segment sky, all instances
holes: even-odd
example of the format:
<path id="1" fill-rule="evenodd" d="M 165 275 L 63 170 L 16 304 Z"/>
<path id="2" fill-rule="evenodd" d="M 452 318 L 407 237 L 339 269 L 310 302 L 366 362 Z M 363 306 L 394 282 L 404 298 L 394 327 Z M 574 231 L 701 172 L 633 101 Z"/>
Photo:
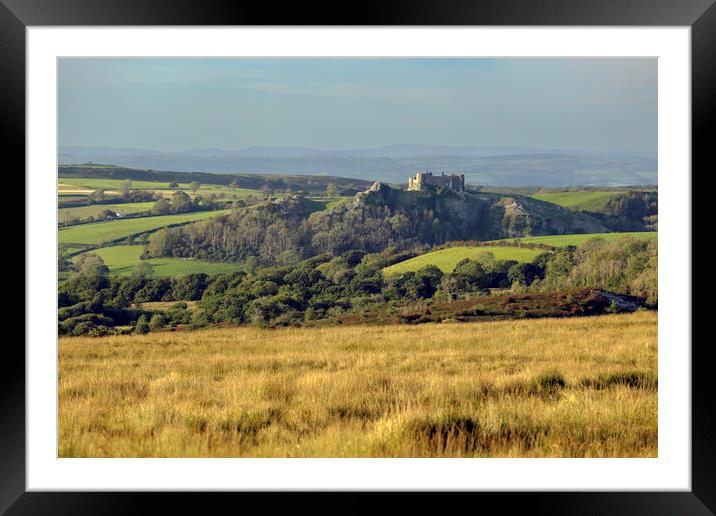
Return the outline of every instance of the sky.
<path id="1" fill-rule="evenodd" d="M 171 151 L 199 148 L 238 149 L 253 146 L 301 146 L 327 150 L 366 148 L 398 144 L 473 146 L 517 146 L 598 151 L 655 152 L 657 148 L 657 59 L 651 58 L 506 58 L 490 59 L 410 58 L 60 58 L 58 65 L 59 144 L 153 149 Z"/>

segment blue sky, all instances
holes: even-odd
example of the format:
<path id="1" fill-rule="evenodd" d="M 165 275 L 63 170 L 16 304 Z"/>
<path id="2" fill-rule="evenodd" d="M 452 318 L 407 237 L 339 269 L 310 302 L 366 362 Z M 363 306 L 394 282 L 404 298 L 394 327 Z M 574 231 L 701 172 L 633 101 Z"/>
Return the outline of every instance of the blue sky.
<path id="1" fill-rule="evenodd" d="M 201 147 L 236 149 L 255 145 L 312 147 L 322 149 L 348 149 L 407 143 L 431 145 L 517 146 L 590 150 L 656 152 L 657 143 L 657 60 L 652 58 L 401 59 L 345 58 L 341 59 L 299 58 L 61 58 L 58 65 L 59 145 L 82 145 L 177 150 Z"/>

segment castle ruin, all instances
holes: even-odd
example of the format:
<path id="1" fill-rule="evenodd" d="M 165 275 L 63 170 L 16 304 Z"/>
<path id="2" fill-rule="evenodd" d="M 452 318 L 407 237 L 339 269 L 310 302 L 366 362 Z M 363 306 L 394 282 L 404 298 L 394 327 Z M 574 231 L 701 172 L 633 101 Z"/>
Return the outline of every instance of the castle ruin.
<path id="1" fill-rule="evenodd" d="M 415 177 L 410 177 L 408 180 L 408 191 L 419 191 L 423 189 L 423 185 L 430 185 L 443 188 L 448 188 L 454 191 L 461 192 L 465 192 L 464 174 L 453 174 L 447 175 L 443 172 L 440 176 L 435 176 L 430 172 L 418 172 Z"/>

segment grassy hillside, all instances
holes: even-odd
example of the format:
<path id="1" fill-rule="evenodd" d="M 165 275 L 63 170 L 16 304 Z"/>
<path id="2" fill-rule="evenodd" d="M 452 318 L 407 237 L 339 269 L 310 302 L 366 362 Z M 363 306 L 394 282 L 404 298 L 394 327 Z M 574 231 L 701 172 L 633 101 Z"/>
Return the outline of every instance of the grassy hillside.
<path id="1" fill-rule="evenodd" d="M 173 215 L 148 217 L 83 224 L 59 229 L 59 244 L 69 243 L 97 245 L 101 243 L 115 240 L 170 225 L 199 220 L 228 213 L 229 209 L 219 211 L 207 211 Z"/>
<path id="2" fill-rule="evenodd" d="M 124 180 L 117 179 L 97 178 L 88 178 L 60 177 L 58 187 L 60 194 L 74 193 L 79 192 L 90 192 L 98 189 L 102 189 L 110 191 L 118 191 L 121 187 Z M 238 198 L 244 198 L 250 195 L 262 195 L 259 190 L 243 188 L 232 188 L 228 186 L 219 184 L 201 184 L 197 193 L 204 196 L 215 194 L 219 195 L 223 194 L 228 196 L 236 194 Z M 190 194 L 189 183 L 178 183 L 179 188 L 169 189 L 170 182 L 132 180 L 131 187 L 132 190 L 154 190 L 165 191 L 168 196 L 175 191 L 180 190 Z"/>
<path id="3" fill-rule="evenodd" d="M 657 457 L 657 314 L 649 312 L 631 314 L 584 318 L 527 320 L 483 323 L 264 330 L 246 327 L 94 338 L 59 338 L 58 429 L 59 457 Z"/>
<path id="4" fill-rule="evenodd" d="M 600 212 L 608 200 L 624 193 L 620 191 L 572 191 L 566 192 L 539 193 L 531 195 L 531 197 L 556 204 L 570 209 L 583 211 Z"/>
<path id="5" fill-rule="evenodd" d="M 556 247 L 573 246 L 577 246 L 593 238 L 601 238 L 608 241 L 616 240 L 625 236 L 630 236 L 636 238 L 654 240 L 658 239 L 658 232 L 624 232 L 602 233 L 581 234 L 526 237 L 515 239 L 506 239 L 502 241 L 511 241 L 516 240 L 527 243 L 536 243 L 548 245 Z"/>
<path id="6" fill-rule="evenodd" d="M 214 194 L 218 196 L 224 195 L 224 196 L 233 198 L 233 194 L 239 199 L 243 199 L 250 196 L 261 196 L 262 194 L 259 190 L 240 188 L 231 188 L 219 185 L 204 185 L 198 190 L 197 194 L 205 197 Z M 165 197 L 168 193 L 170 196 L 173 191 L 165 192 Z M 187 191 L 190 196 L 193 196 L 193 192 Z"/>
<path id="7" fill-rule="evenodd" d="M 95 190 L 81 186 L 73 185 L 60 182 L 58 185 L 58 195 L 62 200 L 71 199 L 80 199 L 84 198 Z M 62 181 L 62 178 L 59 179 Z"/>
<path id="8" fill-rule="evenodd" d="M 59 180 L 60 185 L 69 185 L 94 190 L 98 189 L 117 190 L 121 188 L 123 180 L 115 179 L 82 178 L 60 177 Z M 156 189 L 169 189 L 169 182 L 136 181 L 132 181 L 131 189 L 138 190 L 147 189 L 151 190 Z M 179 187 L 184 189 L 188 188 L 188 184 L 180 184 Z"/>
<path id="9" fill-rule="evenodd" d="M 129 179 L 140 184 L 144 181 L 153 182 L 175 182 L 183 184 L 196 180 L 203 184 L 228 186 L 235 180 L 241 188 L 258 190 L 265 186 L 277 190 L 300 190 L 323 193 L 331 182 L 339 190 L 345 190 L 353 193 L 364 190 L 370 186 L 373 180 L 354 179 L 321 174 L 317 175 L 279 175 L 281 171 L 267 166 L 261 171 L 272 170 L 272 174 L 260 173 L 251 174 L 241 173 L 226 173 L 225 169 L 217 173 L 193 172 L 197 170 L 210 170 L 204 167 L 191 168 L 190 171 L 175 171 L 167 170 L 169 164 L 165 161 L 158 166 L 146 167 L 153 169 L 131 168 L 107 165 L 99 167 L 95 165 L 59 165 L 58 175 L 63 178 L 85 178 L 119 180 Z M 294 163 L 294 158 L 284 160 L 288 163 Z M 228 170 L 243 170 L 232 167 Z M 317 170 L 312 168 L 311 174 Z"/>
<path id="10" fill-rule="evenodd" d="M 106 204 L 99 204 L 87 206 L 67 208 L 62 208 L 58 209 L 58 221 L 62 223 L 76 217 L 81 220 L 91 217 L 95 217 L 106 210 L 110 210 L 123 215 L 139 213 L 149 211 L 154 206 L 155 202 L 142 202 L 138 203 Z"/>
<path id="11" fill-rule="evenodd" d="M 325 205 L 326 209 L 332 209 L 340 206 L 350 202 L 351 198 L 349 197 L 338 197 L 325 200 Z"/>
<path id="12" fill-rule="evenodd" d="M 433 251 L 390 266 L 383 270 L 385 275 L 400 274 L 410 271 L 416 271 L 428 265 L 434 265 L 447 273 L 453 271 L 458 262 L 466 258 L 474 258 L 482 253 L 492 252 L 497 260 L 515 260 L 521 262 L 529 262 L 543 251 L 526 248 L 493 246 L 488 247 L 462 246 Z"/>
<path id="13" fill-rule="evenodd" d="M 145 261 L 153 266 L 155 277 L 169 277 L 201 272 L 209 274 L 229 273 L 241 269 L 236 264 L 212 262 L 178 258 L 152 258 Z M 90 252 L 101 257 L 110 270 L 110 274 L 119 275 L 131 275 L 139 262 L 144 246 L 134 245 L 121 245 L 97 249 Z"/>

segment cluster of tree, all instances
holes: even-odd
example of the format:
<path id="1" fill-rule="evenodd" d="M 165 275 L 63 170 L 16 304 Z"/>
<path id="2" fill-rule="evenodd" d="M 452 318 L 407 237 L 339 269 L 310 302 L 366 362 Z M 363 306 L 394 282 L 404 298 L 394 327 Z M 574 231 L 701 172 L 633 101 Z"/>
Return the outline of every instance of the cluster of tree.
<path id="1" fill-rule="evenodd" d="M 521 263 L 511 260 L 496 260 L 492 252 L 486 252 L 477 255 L 475 259 L 465 259 L 459 262 L 451 273 L 445 274 L 436 266 L 428 266 L 416 272 L 408 272 L 386 279 L 385 299 L 403 302 L 432 298 L 448 301 L 477 295 L 490 293 L 492 289 L 504 289 L 516 284 L 529 286 L 537 279 L 544 278 L 545 269 L 544 264 L 550 257 L 550 253 L 544 253 L 532 263 Z"/>
<path id="2" fill-rule="evenodd" d="M 70 263 L 66 270 L 70 270 L 86 276 L 105 275 L 109 273 L 109 269 L 106 265 L 101 257 L 93 253 L 82 253 L 73 262 L 65 258 L 65 264 Z"/>
<path id="3" fill-rule="evenodd" d="M 352 311 L 372 310 L 390 310 L 400 305 L 429 300 L 448 301 L 489 294 L 494 289 L 510 288 L 514 291 L 563 292 L 585 287 L 596 288 L 644 298 L 654 307 L 657 303 L 657 247 L 655 242 L 625 238 L 610 242 L 597 238 L 578 247 L 570 247 L 540 254 L 530 264 L 496 259 L 492 253 L 486 252 L 460 262 L 452 272 L 445 274 L 435 266 L 428 266 L 418 271 L 384 278 L 382 269 L 396 260 L 395 248 L 378 253 L 353 250 L 337 255 L 326 253 L 289 265 L 255 266 L 247 270 L 210 277 L 204 274 L 194 274 L 172 279 L 152 279 L 138 275 L 124 278 L 110 278 L 97 260 L 86 257 L 78 273 L 60 287 L 60 333 L 76 335 L 84 333 L 103 334 L 118 325 L 134 325 L 131 331 L 142 332 L 176 324 L 190 324 L 196 327 L 215 323 L 252 324 L 269 327 L 302 324 L 306 321 L 333 319 Z M 192 313 L 175 305 L 170 313 L 152 315 L 131 306 L 150 301 L 183 301 L 198 300 L 197 309 Z"/>
<path id="4" fill-rule="evenodd" d="M 190 183 L 189 182 L 188 188 L 194 193 L 196 193 L 201 187 L 201 183 L 195 180 Z M 180 188 L 180 184 L 174 181 L 170 181 L 168 185 L 168 188 L 172 189 L 176 189 Z"/>
<path id="5" fill-rule="evenodd" d="M 191 313 L 188 309 L 188 305 L 184 302 L 176 302 L 167 310 L 159 312 L 149 313 L 145 313 L 139 316 L 132 331 L 137 334 L 143 334 L 169 327 L 175 327 L 181 325 L 190 325 L 192 317 Z"/>
<path id="6" fill-rule="evenodd" d="M 306 258 L 324 253 L 341 254 L 354 249 L 374 253 L 390 247 L 405 249 L 469 238 L 484 240 L 505 236 L 499 230 L 500 208 L 490 202 L 466 201 L 461 198 L 446 200 L 451 194 L 447 193 L 440 197 L 425 195 L 406 196 L 404 192 L 385 188 L 398 200 L 387 199 L 383 202 L 352 202 L 330 210 L 320 210 L 321 206 L 301 196 L 291 196 L 254 205 L 247 209 L 233 211 L 230 215 L 159 231 L 150 238 L 146 255 L 152 257 L 169 256 L 240 262 L 252 256 L 261 264 L 292 264 Z M 460 203 L 459 209 L 467 210 L 464 217 L 455 216 L 446 204 L 453 201 Z M 414 203 L 412 197 L 421 197 Z"/>
<path id="7" fill-rule="evenodd" d="M 436 266 L 428 266 L 420 270 L 386 278 L 381 271 L 392 259 L 388 253 L 369 254 L 353 250 L 338 256 L 323 254 L 290 266 L 259 267 L 254 273 L 240 272 L 216 278 L 203 293 L 193 320 L 198 325 L 224 322 L 237 324 L 248 323 L 269 326 L 300 324 L 304 321 L 334 318 L 347 312 L 369 308 L 378 310 L 429 299 L 445 301 L 489 294 L 491 290 L 512 287 L 516 290 L 537 291 L 564 291 L 584 287 L 601 288 L 613 292 L 639 296 L 656 306 L 657 298 L 656 269 L 656 247 L 654 243 L 627 238 L 614 242 L 595 240 L 584 246 L 539 254 L 530 264 L 497 259 L 489 252 L 461 261 L 451 273 L 444 274 Z"/>
<path id="8" fill-rule="evenodd" d="M 599 213 L 589 213 L 602 221 L 608 227 L 614 231 L 649 231 L 658 229 L 658 192 L 649 192 L 631 191 L 620 195 L 613 196 L 609 199 Z"/>
<path id="9" fill-rule="evenodd" d="M 541 243 L 525 241 L 521 239 L 516 238 L 514 239 L 509 239 L 493 241 L 457 240 L 444 243 L 446 244 L 432 246 L 430 250 L 434 251 L 443 249 L 447 249 L 455 247 L 478 247 L 482 246 L 497 247 L 517 247 L 531 249 L 539 249 L 547 251 L 551 251 L 555 249 L 555 246 Z"/>
<path id="10" fill-rule="evenodd" d="M 110 209 L 105 209 L 95 215 L 89 215 L 83 218 L 75 216 L 70 216 L 58 223 L 58 227 L 66 227 L 79 224 L 103 221 L 113 220 L 119 217 L 118 213 Z"/>
<path id="11" fill-rule="evenodd" d="M 61 197 L 58 202 L 58 208 L 64 208 L 83 207 L 93 205 L 144 202 L 149 202 L 156 199 L 154 191 L 145 190 L 130 190 L 119 195 L 108 195 L 104 189 L 97 189 L 84 198 L 80 199 L 63 200 Z"/>
<path id="12" fill-rule="evenodd" d="M 133 191 L 128 194 L 119 197 L 115 196 L 101 199 L 101 202 L 87 202 L 83 206 L 94 204 L 114 204 L 128 202 L 141 202 L 156 201 L 148 212 L 140 212 L 124 215 L 123 218 L 131 218 L 142 217 L 149 213 L 153 215 L 163 215 L 183 213 L 198 211 L 208 211 L 226 208 L 227 201 L 222 201 L 219 196 L 213 193 L 206 197 L 197 194 L 193 199 L 183 191 L 175 191 L 169 199 L 159 193 L 147 191 Z M 110 209 L 106 209 L 95 215 L 91 215 L 81 219 L 77 217 L 69 217 L 58 225 L 64 227 L 84 223 L 112 220 L 119 217 L 118 213 Z"/>
<path id="13" fill-rule="evenodd" d="M 374 254 L 390 247 L 406 250 L 461 240 L 485 241 L 517 236 L 607 231 L 606 227 L 593 217 L 544 202 L 522 197 L 509 197 L 493 194 L 456 193 L 449 190 L 409 192 L 375 183 L 370 189 L 355 196 L 353 200 L 327 210 L 323 205 L 299 195 L 294 195 L 257 203 L 245 209 L 238 209 L 228 216 L 215 218 L 156 233 L 150 240 L 146 256 L 157 257 L 164 256 L 187 257 L 220 261 L 241 262 L 251 257 L 264 265 L 274 264 L 285 265 L 324 253 L 336 255 L 356 249 Z"/>
<path id="14" fill-rule="evenodd" d="M 590 240 L 578 247 L 568 247 L 556 250 L 545 264 L 545 277 L 533 283 L 532 288 L 545 291 L 561 291 L 584 287 L 599 288 L 614 292 L 645 298 L 648 305 L 658 305 L 658 243 L 654 240 L 645 240 L 626 236 L 614 241 L 608 241 L 601 239 Z"/>
<path id="15" fill-rule="evenodd" d="M 207 197 L 197 195 L 192 199 L 189 195 L 182 191 L 175 191 L 170 198 L 161 197 L 154 205 L 151 210 L 152 215 L 163 215 L 183 213 L 197 211 L 206 211 L 218 209 L 224 207 L 225 203 L 217 203 L 215 194 Z"/>
<path id="16" fill-rule="evenodd" d="M 330 182 L 326 186 L 325 193 L 324 191 L 324 196 L 328 198 L 332 198 L 337 196 L 340 195 L 339 189 L 338 188 L 335 183 Z"/>
<path id="17" fill-rule="evenodd" d="M 309 243 L 304 223 L 308 213 L 319 208 L 318 204 L 303 197 L 291 197 L 249 206 L 247 202 L 236 203 L 237 207 L 245 209 L 233 209 L 230 214 L 175 228 L 166 228 L 158 231 L 151 236 L 146 247 L 146 256 L 151 257 L 171 256 L 178 257 L 192 257 L 220 261 L 242 262 L 252 258 L 262 263 L 293 263 L 306 256 Z"/>
<path id="18" fill-rule="evenodd" d="M 151 279 L 138 274 L 131 277 L 109 277 L 103 265 L 97 259 L 87 259 L 87 263 L 94 262 L 92 267 L 87 266 L 60 285 L 58 296 L 58 330 L 60 335 L 102 335 L 125 332 L 143 332 L 145 322 L 150 329 L 191 323 L 191 312 L 184 301 L 198 300 L 209 283 L 209 277 L 205 274 L 194 274 L 173 278 Z M 139 304 L 154 301 L 177 301 L 171 308 L 161 313 L 149 312 L 135 307 Z"/>
<path id="19" fill-rule="evenodd" d="M 478 216 L 463 219 L 456 217 L 444 216 L 448 213 L 437 213 L 433 206 L 396 206 L 355 203 L 347 207 L 315 214 L 306 221 L 306 227 L 310 240 L 310 249 L 315 253 L 341 253 L 351 249 L 362 249 L 368 252 L 378 252 L 385 248 L 393 246 L 405 249 L 417 246 L 439 244 L 452 240 L 464 239 L 468 235 L 480 240 L 500 237 L 484 222 L 490 218 L 485 210 L 485 219 Z M 480 206 L 474 205 L 475 212 L 479 211 Z"/>

